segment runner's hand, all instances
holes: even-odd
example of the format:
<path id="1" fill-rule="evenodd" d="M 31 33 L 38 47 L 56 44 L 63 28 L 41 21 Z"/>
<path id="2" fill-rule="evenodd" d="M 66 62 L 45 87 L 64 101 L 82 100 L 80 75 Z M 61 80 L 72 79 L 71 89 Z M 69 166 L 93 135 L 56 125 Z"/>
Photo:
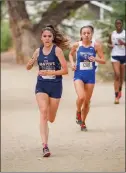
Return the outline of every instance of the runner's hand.
<path id="1" fill-rule="evenodd" d="M 124 42 L 123 41 L 119 39 L 118 42 L 120 45 L 124 45 Z"/>
<path id="2" fill-rule="evenodd" d="M 38 75 L 42 76 L 46 76 L 47 74 L 47 70 L 40 70 L 38 73 Z"/>
<path id="3" fill-rule="evenodd" d="M 34 64 L 34 60 L 32 59 L 30 59 L 28 63 L 28 65 L 32 66 Z"/>
<path id="4" fill-rule="evenodd" d="M 88 58 L 91 62 L 95 62 L 95 57 L 91 56 Z"/>
<path id="5" fill-rule="evenodd" d="M 74 63 L 71 64 L 72 71 L 75 71 L 76 69 L 76 64 Z"/>
<path id="6" fill-rule="evenodd" d="M 45 76 L 50 75 L 54 75 L 54 71 L 56 70 L 40 70 L 38 73 L 38 75 Z"/>

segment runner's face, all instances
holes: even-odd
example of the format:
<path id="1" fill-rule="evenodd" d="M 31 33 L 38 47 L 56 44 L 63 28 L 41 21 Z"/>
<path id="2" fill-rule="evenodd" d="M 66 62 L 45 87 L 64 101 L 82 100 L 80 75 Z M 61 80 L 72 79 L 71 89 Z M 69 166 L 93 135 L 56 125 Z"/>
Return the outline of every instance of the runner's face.
<path id="1" fill-rule="evenodd" d="M 48 47 L 52 45 L 53 39 L 53 35 L 50 31 L 46 30 L 44 31 L 43 32 L 41 38 L 42 41 L 44 45 Z"/>
<path id="2" fill-rule="evenodd" d="M 81 36 L 82 40 L 89 41 L 93 38 L 92 37 L 93 34 L 90 28 L 83 28 L 81 32 Z"/>
<path id="3" fill-rule="evenodd" d="M 115 26 L 117 30 L 121 30 L 123 26 L 122 21 L 118 20 L 117 20 L 115 24 Z"/>

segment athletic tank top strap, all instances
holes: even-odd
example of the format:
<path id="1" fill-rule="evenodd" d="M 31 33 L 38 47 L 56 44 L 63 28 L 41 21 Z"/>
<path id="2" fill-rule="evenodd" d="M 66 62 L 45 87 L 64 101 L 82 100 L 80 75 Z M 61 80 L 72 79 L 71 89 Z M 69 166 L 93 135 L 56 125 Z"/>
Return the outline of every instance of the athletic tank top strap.
<path id="1" fill-rule="evenodd" d="M 78 42 L 78 46 L 76 50 L 77 51 L 78 51 L 80 46 L 82 46 L 82 41 L 80 41 Z"/>
<path id="2" fill-rule="evenodd" d="M 90 46 L 93 47 L 95 47 L 95 40 L 93 39 L 92 38 Z M 78 48 L 79 47 L 83 45 L 81 40 L 80 42 L 79 40 L 79 42 L 78 46 L 79 44 Z"/>
<path id="3" fill-rule="evenodd" d="M 54 44 L 50 53 L 55 54 L 56 45 Z"/>
<path id="4" fill-rule="evenodd" d="M 82 41 L 79 41 L 79 46 L 82 46 Z"/>
<path id="5" fill-rule="evenodd" d="M 42 52 L 43 46 L 41 44 L 39 51 L 39 56 L 43 55 L 43 50 Z"/>
<path id="6" fill-rule="evenodd" d="M 52 54 L 55 54 L 55 49 L 56 45 L 53 45 L 51 50 L 49 54 L 48 55 L 44 55 L 43 50 L 43 46 L 44 48 L 43 44 L 41 47 L 40 45 L 40 49 L 39 54 L 43 56 L 48 56 Z"/>
<path id="7" fill-rule="evenodd" d="M 96 40 L 92 39 L 91 44 L 92 47 L 95 47 L 95 41 Z"/>

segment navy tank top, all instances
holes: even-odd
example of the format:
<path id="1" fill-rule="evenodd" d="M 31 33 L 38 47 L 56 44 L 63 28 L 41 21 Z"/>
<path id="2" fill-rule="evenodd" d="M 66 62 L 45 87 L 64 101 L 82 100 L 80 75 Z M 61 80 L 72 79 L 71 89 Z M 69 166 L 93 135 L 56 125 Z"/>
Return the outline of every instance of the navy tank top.
<path id="1" fill-rule="evenodd" d="M 40 47 L 39 55 L 38 58 L 38 62 L 39 70 L 52 70 L 56 71 L 61 69 L 61 65 L 58 58 L 55 53 L 56 45 L 53 45 L 53 46 L 49 54 L 48 55 L 44 55 L 43 52 L 43 46 Z M 48 81 L 57 82 L 61 80 L 62 80 L 62 75 L 59 75 L 55 76 L 57 75 L 42 76 L 38 75 L 38 78 L 36 79 L 41 80 Z"/>

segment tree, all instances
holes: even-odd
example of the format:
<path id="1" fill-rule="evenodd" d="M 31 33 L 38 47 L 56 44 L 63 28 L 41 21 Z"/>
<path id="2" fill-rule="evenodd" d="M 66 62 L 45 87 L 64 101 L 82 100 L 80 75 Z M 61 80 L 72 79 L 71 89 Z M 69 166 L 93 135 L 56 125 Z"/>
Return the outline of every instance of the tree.
<path id="1" fill-rule="evenodd" d="M 52 24 L 55 26 L 59 25 L 62 21 L 64 19 L 70 16 L 72 11 L 76 10 L 83 5 L 87 3 L 89 3 L 89 1 L 67 1 L 57 2 L 59 3 L 52 1 L 52 2 L 44 13 L 42 13 L 41 18 L 41 20 L 37 23 L 33 24 L 29 17 L 29 15 L 26 8 L 26 2 L 24 1 L 14 0 L 16 1 L 8 0 L 6 2 L 8 8 L 10 25 L 11 30 L 12 34 L 13 41 L 15 46 L 16 54 L 16 59 L 17 63 L 26 63 L 30 56 L 31 57 L 32 55 L 34 50 L 39 46 L 40 42 L 41 28 L 45 26 L 47 24 Z"/>

